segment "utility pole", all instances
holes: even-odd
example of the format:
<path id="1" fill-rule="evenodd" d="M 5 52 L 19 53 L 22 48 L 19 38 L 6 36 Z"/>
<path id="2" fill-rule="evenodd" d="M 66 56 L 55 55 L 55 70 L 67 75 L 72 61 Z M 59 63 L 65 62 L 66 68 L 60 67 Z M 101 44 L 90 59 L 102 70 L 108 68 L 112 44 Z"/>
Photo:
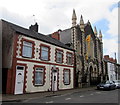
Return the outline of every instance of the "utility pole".
<path id="1" fill-rule="evenodd" d="M 117 76 L 118 78 L 117 72 L 118 74 L 117 68 L 116 64 L 117 65 L 116 53 L 115 51 L 115 70 L 116 76 L 116 80 L 118 79 Z"/>

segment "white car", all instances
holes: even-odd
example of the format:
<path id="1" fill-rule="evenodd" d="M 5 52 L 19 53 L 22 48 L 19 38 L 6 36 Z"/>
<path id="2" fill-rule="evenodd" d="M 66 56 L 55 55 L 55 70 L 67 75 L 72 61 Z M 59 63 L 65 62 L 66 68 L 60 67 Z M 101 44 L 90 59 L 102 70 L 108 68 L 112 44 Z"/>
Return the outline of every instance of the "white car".
<path id="1" fill-rule="evenodd" d="M 115 83 L 116 87 L 116 88 L 120 88 L 120 80 L 114 80 L 113 82 Z"/>

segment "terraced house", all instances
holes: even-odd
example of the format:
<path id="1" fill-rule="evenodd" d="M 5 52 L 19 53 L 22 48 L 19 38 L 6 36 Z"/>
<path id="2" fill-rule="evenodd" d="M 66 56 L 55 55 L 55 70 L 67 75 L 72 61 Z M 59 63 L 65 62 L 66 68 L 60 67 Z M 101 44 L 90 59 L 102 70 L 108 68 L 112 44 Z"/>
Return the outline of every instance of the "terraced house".
<path id="1" fill-rule="evenodd" d="M 3 92 L 9 94 L 20 94 L 36 92 L 51 91 L 56 91 L 66 89 L 70 89 L 74 88 L 74 50 L 61 42 L 49 36 L 44 35 L 40 33 L 38 33 L 38 24 L 32 25 L 27 29 L 6 21 L 1 19 L 0 23 L 2 24 L 2 39 L 3 43 L 2 48 L 3 46 L 2 53 L 3 61 L 2 68 L 3 66 L 2 73 L 2 80 Z"/>

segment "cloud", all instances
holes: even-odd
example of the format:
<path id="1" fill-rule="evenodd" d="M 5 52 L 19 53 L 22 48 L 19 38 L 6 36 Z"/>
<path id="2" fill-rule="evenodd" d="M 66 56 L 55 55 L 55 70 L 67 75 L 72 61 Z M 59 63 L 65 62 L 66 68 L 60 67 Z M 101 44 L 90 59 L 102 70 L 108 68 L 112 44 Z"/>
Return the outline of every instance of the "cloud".
<path id="1" fill-rule="evenodd" d="M 108 31 L 107 31 L 110 35 L 116 37 L 114 36 L 118 36 L 118 8 L 114 8 L 109 14 L 106 18 L 109 22 L 108 27 L 109 27 Z"/>
<path id="2" fill-rule="evenodd" d="M 71 27 L 71 20 L 73 7 L 74 9 L 75 7 L 78 18 L 78 24 L 80 20 L 80 15 L 82 14 L 86 23 L 88 19 L 89 19 L 91 23 L 93 23 L 101 19 L 107 14 L 109 13 L 108 9 L 114 2 L 114 0 L 93 0 L 92 1 L 90 0 L 69 0 L 21 0 L 17 1 L 15 0 L 11 0 L 10 2 L 7 0 L 2 0 L 2 7 L 6 8 L 10 12 L 14 14 L 16 14 L 24 18 L 26 22 L 24 26 L 30 22 L 33 18 L 31 17 L 34 13 L 37 22 L 40 24 L 40 32 L 47 33 L 45 34 L 50 33 L 59 29 L 60 28 L 64 29 L 70 27 Z M 32 18 L 27 19 L 23 17 L 30 17 Z M 19 21 L 23 22 L 21 21 L 23 20 L 18 20 L 17 18 L 14 20 Z M 5 18 L 9 18 L 8 14 Z M 43 29 L 45 28 L 45 25 L 47 29 Z M 7 11 L 6 14 L 8 13 L 9 14 Z"/>
<path id="3" fill-rule="evenodd" d="M 108 54 L 113 57 L 114 57 L 114 53 L 116 52 L 118 57 L 118 42 L 114 39 L 103 39 L 103 45 L 104 51 L 104 55 L 108 55 Z"/>
<path id="4" fill-rule="evenodd" d="M 30 23 L 33 23 L 33 18 L 32 20 L 33 16 L 28 16 L 20 15 L 16 13 L 14 13 L 5 8 L 1 8 L 0 6 L 0 10 L 2 10 L 1 15 L 2 13 L 1 19 L 4 19 L 5 20 L 13 23 L 21 26 L 28 27 L 29 24 L 30 26 Z M 27 21 L 26 22 L 26 20 L 27 20 Z"/>
<path id="5" fill-rule="evenodd" d="M 118 43 L 118 61 L 120 64 L 120 43 Z"/>
<path id="6" fill-rule="evenodd" d="M 115 7 L 110 11 L 109 12 L 105 17 L 108 22 L 108 30 L 106 30 L 106 34 L 104 36 L 104 41 L 103 39 L 104 43 L 104 55 L 108 54 L 112 57 L 114 57 L 114 53 L 116 52 L 117 56 L 118 59 L 119 57 L 119 53 L 120 55 L 118 48 L 118 9 L 119 8 Z"/>
<path id="7" fill-rule="evenodd" d="M 92 25 L 97 22 L 99 22 L 104 19 L 108 22 L 107 25 L 106 33 L 103 33 L 105 39 L 103 39 L 104 43 L 104 54 L 108 54 L 112 56 L 113 56 L 113 52 L 117 51 L 117 41 L 118 29 L 117 24 L 118 24 L 117 20 L 118 20 L 117 12 L 117 8 L 112 5 L 116 4 L 119 0 L 74 0 L 8 0 L 2 0 L 2 2 L 0 4 L 0 14 L 1 14 L 2 11 L 2 16 L 0 15 L 0 17 L 11 22 L 19 25 L 23 27 L 27 28 L 32 24 L 34 24 L 34 19 L 35 17 L 35 21 L 37 21 L 39 25 L 39 32 L 44 34 L 48 34 L 53 32 L 59 29 L 63 29 L 70 28 L 72 24 L 72 19 L 71 21 L 73 8 L 76 10 L 77 19 L 77 23 L 79 24 L 81 13 L 83 16 L 83 17 L 85 24 L 89 19 Z M 111 36 L 112 39 L 107 39 L 107 35 Z M 33 17 L 33 13 L 36 16 L 34 17 Z M 111 6 L 113 6 L 112 8 L 111 10 Z M 103 24 L 103 28 L 105 27 Z"/>

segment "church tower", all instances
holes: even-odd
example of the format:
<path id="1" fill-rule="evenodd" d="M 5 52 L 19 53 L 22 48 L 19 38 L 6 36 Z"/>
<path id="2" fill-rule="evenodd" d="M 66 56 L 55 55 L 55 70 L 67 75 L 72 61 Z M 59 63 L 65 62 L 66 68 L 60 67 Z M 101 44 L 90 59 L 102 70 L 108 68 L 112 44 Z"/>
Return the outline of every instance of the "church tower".
<path id="1" fill-rule="evenodd" d="M 76 26 L 76 22 L 77 18 L 76 16 L 75 9 L 73 9 L 72 20 L 72 27 Z"/>
<path id="2" fill-rule="evenodd" d="M 77 48 L 77 32 L 76 25 L 77 17 L 75 11 L 75 9 L 73 9 L 72 20 L 71 34 L 72 48 L 76 50 Z"/>
<path id="3" fill-rule="evenodd" d="M 84 25 L 83 16 L 81 14 L 80 21 L 80 27 L 81 31 L 85 32 L 84 31 Z"/>
<path id="4" fill-rule="evenodd" d="M 102 43 L 102 33 L 100 29 L 99 34 L 99 38 Z"/>
<path id="5" fill-rule="evenodd" d="M 83 17 L 81 14 L 80 21 L 80 29 L 82 32 L 82 39 L 81 37 L 82 41 L 82 54 L 84 57 L 85 51 L 85 33 L 83 32 L 85 32 L 84 28 L 85 28 Z"/>
<path id="6" fill-rule="evenodd" d="M 94 33 L 96 37 L 98 33 L 97 32 L 96 25 L 94 28 Z"/>

